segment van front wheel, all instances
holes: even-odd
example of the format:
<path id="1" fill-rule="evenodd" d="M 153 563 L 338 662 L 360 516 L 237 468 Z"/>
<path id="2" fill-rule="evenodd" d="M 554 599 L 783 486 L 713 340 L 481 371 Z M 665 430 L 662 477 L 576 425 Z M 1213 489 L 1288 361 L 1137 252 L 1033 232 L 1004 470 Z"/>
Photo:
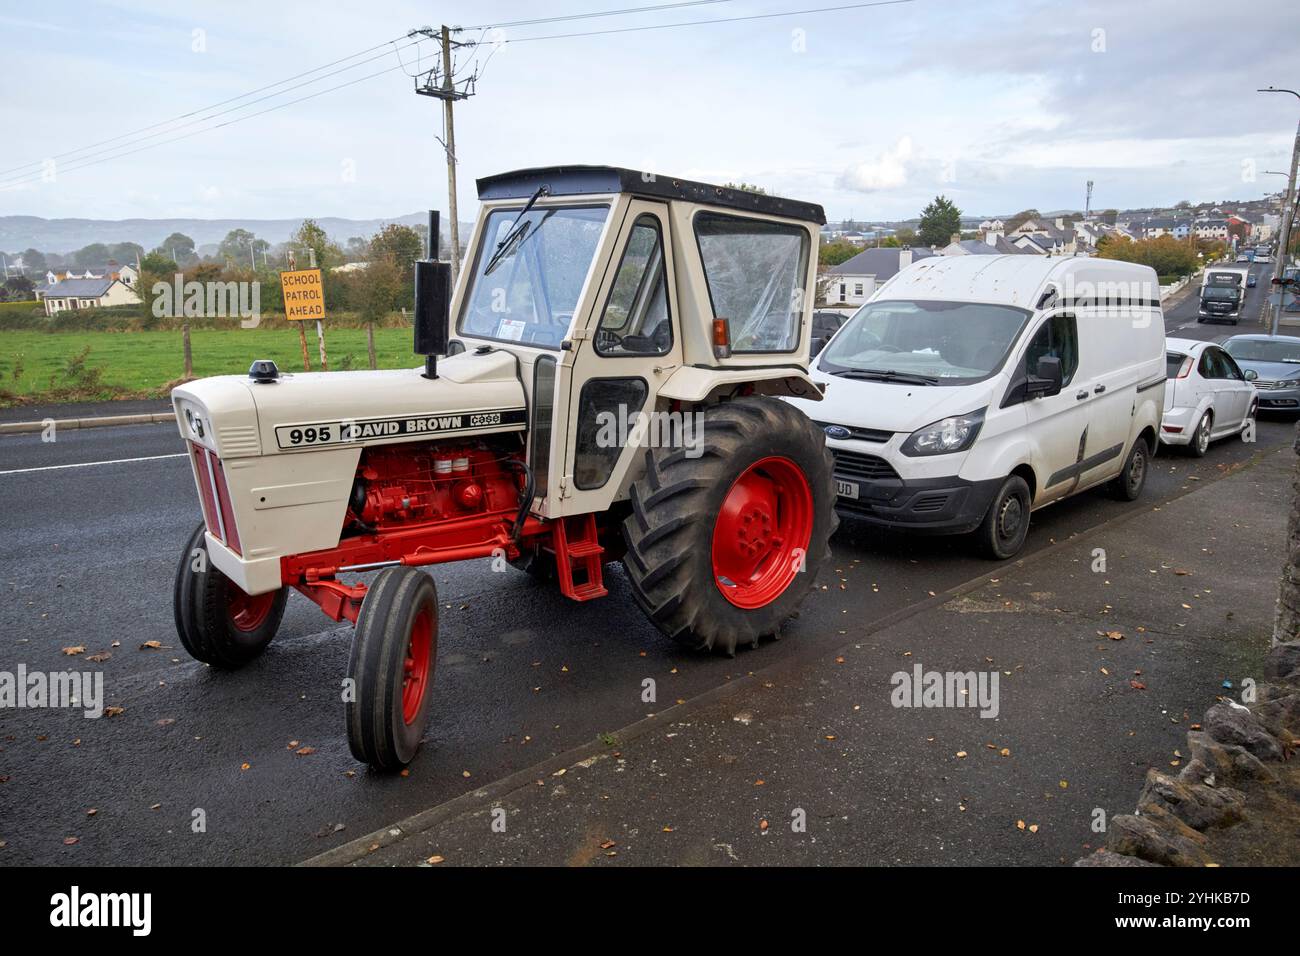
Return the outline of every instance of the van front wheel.
<path id="1" fill-rule="evenodd" d="M 1011 475 L 1000 487 L 982 523 L 975 533 L 977 543 L 984 556 L 996 560 L 1006 560 L 1012 558 L 1023 548 L 1030 522 L 1031 497 L 1027 483 L 1017 475 Z"/>

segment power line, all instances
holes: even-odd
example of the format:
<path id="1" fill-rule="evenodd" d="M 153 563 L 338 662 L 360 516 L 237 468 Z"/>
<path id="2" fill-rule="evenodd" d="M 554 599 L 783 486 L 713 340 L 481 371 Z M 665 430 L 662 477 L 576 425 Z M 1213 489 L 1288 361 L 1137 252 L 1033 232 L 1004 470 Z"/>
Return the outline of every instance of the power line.
<path id="1" fill-rule="evenodd" d="M 725 2 L 731 2 L 731 0 L 687 0 L 687 2 L 679 2 L 580 14 L 569 15 L 478 25 L 466 27 L 453 27 L 454 31 L 496 29 L 584 19 L 605 17 L 715 4 Z"/>
<path id="2" fill-rule="evenodd" d="M 380 54 L 297 84 L 197 119 L 124 142 L 110 148 L 110 152 L 141 144 L 148 140 L 216 119 L 216 118 L 246 109 L 261 102 L 272 99 L 301 88 L 308 87 L 331 77 L 390 55 L 389 51 Z M 419 40 L 402 47 L 396 47 L 395 52 L 417 45 L 426 41 Z M 93 157 L 83 156 L 70 162 L 79 162 Z M 17 178 L 21 179 L 37 174 L 27 173 Z M 91 147 L 87 147 L 74 152 L 87 152 Z M 9 180 L 0 180 L 0 187 L 4 186 Z M 72 166 L 68 169 L 85 168 L 81 166 Z M 172 143 L 175 139 L 161 141 Z M 256 113 L 249 115 L 260 115 Z"/>
<path id="3" fill-rule="evenodd" d="M 74 171 L 117 159 L 228 126 L 333 92 L 379 76 L 405 69 L 400 65 L 353 79 L 337 85 L 242 116 L 237 117 L 215 125 L 198 129 L 182 135 L 109 156 L 74 161 L 77 165 L 69 166 L 65 171 Z M 24 185 L 39 182 L 41 178 L 39 174 L 32 178 L 0 183 L 0 191 L 8 190 Z"/>
<path id="4" fill-rule="evenodd" d="M 61 159 L 165 126 L 183 119 L 189 118 L 288 83 L 390 45 L 407 37 L 403 35 L 314 68 L 247 92 L 183 114 L 82 147 L 0 171 L 1 176 L 33 166 L 40 166 L 49 159 Z"/>
<path id="5" fill-rule="evenodd" d="M 519 43 L 533 41 L 595 36 L 694 26 L 708 25 L 834 12 L 911 3 L 915 0 L 873 0 L 875 1 L 836 6 L 703 20 L 685 21 L 663 24 L 653 24 L 604 30 L 545 35 L 502 40 L 501 43 Z"/>

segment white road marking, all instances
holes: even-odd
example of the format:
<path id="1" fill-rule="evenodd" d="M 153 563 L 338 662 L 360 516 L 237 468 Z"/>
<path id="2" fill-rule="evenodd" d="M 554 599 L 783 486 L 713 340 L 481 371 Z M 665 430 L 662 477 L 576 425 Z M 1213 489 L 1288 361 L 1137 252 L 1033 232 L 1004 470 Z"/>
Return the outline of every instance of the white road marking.
<path id="1" fill-rule="evenodd" d="M 102 465 L 108 465 L 130 463 L 188 457 L 187 453 L 172 454 L 103 461 L 76 463 L 9 470 L 0 471 L 0 476 L 65 469 L 80 468 Z"/>

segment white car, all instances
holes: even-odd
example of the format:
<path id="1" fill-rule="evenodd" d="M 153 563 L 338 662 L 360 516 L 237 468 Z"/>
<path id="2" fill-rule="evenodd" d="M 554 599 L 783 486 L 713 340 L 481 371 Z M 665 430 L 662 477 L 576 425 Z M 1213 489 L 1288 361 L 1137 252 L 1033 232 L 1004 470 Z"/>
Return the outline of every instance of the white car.
<path id="1" fill-rule="evenodd" d="M 1257 409 L 1256 389 L 1252 383 L 1256 375 L 1252 370 L 1243 373 L 1231 355 L 1214 343 L 1169 337 L 1167 341 L 1167 383 L 1160 437 L 1162 444 L 1173 446 L 1185 446 L 1191 455 L 1199 458 L 1205 454 L 1211 441 L 1228 436 L 1247 433 L 1247 429 L 1253 427 Z"/>

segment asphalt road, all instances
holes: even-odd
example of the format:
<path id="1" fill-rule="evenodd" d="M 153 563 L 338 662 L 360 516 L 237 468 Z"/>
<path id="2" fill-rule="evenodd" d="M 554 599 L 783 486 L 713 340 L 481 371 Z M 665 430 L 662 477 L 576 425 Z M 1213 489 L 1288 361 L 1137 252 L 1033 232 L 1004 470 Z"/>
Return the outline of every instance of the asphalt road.
<path id="1" fill-rule="evenodd" d="M 174 427 L 163 425 L 69 431 L 46 444 L 35 434 L 0 438 L 0 579 L 7 598 L 0 610 L 0 669 L 102 670 L 107 704 L 124 711 L 96 721 L 67 710 L 0 710 L 0 864 L 281 864 L 300 860 L 634 722 L 656 708 L 641 703 L 641 680 L 655 677 L 661 701 L 686 700 L 756 668 L 842 644 L 843 632 L 990 571 L 961 539 L 907 538 L 846 522 L 836 538 L 821 600 L 809 601 L 782 641 L 726 659 L 682 653 L 644 621 L 618 568 L 608 574 L 609 597 L 577 605 L 519 572 L 492 573 L 486 560 L 433 569 L 443 607 L 434 705 L 423 749 L 405 777 L 373 775 L 351 758 L 344 735 L 340 687 L 346 668 L 350 628 L 327 621 L 313 604 L 293 593 L 278 637 L 264 656 L 237 674 L 217 673 L 188 659 L 176 641 L 170 604 L 171 579 L 180 550 L 199 517 L 193 484 Z M 1292 422 L 1263 420 L 1254 447 L 1233 438 L 1216 444 L 1205 459 L 1159 456 L 1141 501 L 1127 506 L 1090 492 L 1035 514 L 1027 554 L 1133 509 L 1147 509 L 1221 475 L 1228 466 L 1290 441 Z M 1169 309 L 1166 326 L 1175 334 L 1211 339 L 1233 334 L 1231 326 L 1196 326 L 1194 296 Z M 857 586 L 841 593 L 833 569 L 849 566 Z M 84 655 L 64 656 L 68 646 L 85 646 Z M 86 657 L 105 651 L 112 657 L 93 664 Z"/>

